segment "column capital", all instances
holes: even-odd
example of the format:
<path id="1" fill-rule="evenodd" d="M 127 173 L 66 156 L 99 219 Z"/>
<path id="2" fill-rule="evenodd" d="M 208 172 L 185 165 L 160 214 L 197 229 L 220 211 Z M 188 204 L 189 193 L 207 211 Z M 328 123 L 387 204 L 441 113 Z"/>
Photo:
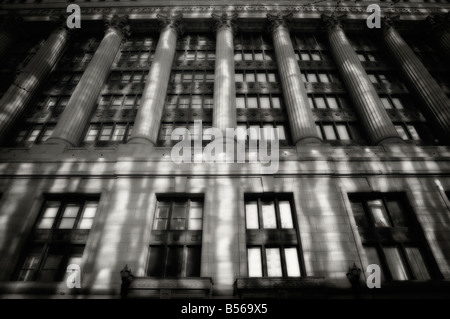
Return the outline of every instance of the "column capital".
<path id="1" fill-rule="evenodd" d="M 157 19 L 160 26 L 160 31 L 162 31 L 167 28 L 171 29 L 179 35 L 182 35 L 184 32 L 184 25 L 182 20 L 183 16 L 183 14 L 179 13 L 181 14 L 173 15 L 175 16 L 167 15 L 157 14 Z"/>
<path id="2" fill-rule="evenodd" d="M 293 17 L 293 13 L 292 12 L 284 15 L 280 12 L 276 15 L 268 13 L 266 16 L 268 20 L 268 27 L 269 31 L 273 32 L 274 31 L 279 27 L 281 26 L 289 30 L 290 26 L 289 25 Z"/>
<path id="3" fill-rule="evenodd" d="M 449 12 L 440 14 L 434 14 L 427 17 L 426 19 L 429 24 L 433 30 L 433 31 L 437 32 L 441 34 L 447 31 L 450 31 L 450 10 Z"/>
<path id="4" fill-rule="evenodd" d="M 237 27 L 236 20 L 238 16 L 238 14 L 236 13 L 229 15 L 226 13 L 221 14 L 221 15 L 213 13 L 212 12 L 213 30 L 217 32 L 223 29 L 229 29 L 234 35 L 237 31 Z"/>
<path id="5" fill-rule="evenodd" d="M 381 21 L 382 27 L 383 30 L 387 30 L 391 28 L 393 28 L 398 24 L 400 20 L 400 16 L 398 15 L 387 15 L 383 17 L 382 17 Z"/>
<path id="6" fill-rule="evenodd" d="M 111 29 L 109 28 L 115 29 L 121 32 L 124 37 L 129 37 L 130 35 L 130 26 L 128 14 L 120 17 L 117 15 L 113 15 L 111 18 L 105 15 L 103 17 L 103 21 L 105 25 L 106 30 Z"/>
<path id="7" fill-rule="evenodd" d="M 54 29 L 63 30 L 64 30 L 70 33 L 74 30 L 67 27 L 67 21 L 65 16 L 61 15 L 52 15 L 50 16 L 49 17 L 50 23 L 56 28 Z"/>
<path id="8" fill-rule="evenodd" d="M 347 14 L 338 15 L 334 15 L 328 16 L 322 13 L 321 17 L 324 28 L 330 30 L 338 28 L 343 28 L 345 22 L 347 18 Z"/>

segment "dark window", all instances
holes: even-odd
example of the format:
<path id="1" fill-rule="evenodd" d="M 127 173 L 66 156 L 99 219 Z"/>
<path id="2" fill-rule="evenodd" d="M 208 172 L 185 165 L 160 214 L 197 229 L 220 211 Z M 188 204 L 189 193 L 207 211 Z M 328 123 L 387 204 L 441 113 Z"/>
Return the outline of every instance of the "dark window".
<path id="1" fill-rule="evenodd" d="M 185 198 L 179 198 L 174 200 L 173 197 L 163 197 L 159 196 L 152 228 L 152 239 L 150 244 L 147 271 L 147 276 L 164 277 L 200 277 L 201 248 L 201 238 L 203 218 L 203 198 L 196 196 Z M 182 238 L 189 238 L 189 244 L 186 244 L 186 240 L 182 240 Z"/>
<path id="2" fill-rule="evenodd" d="M 18 270 L 15 276 L 15 280 L 22 281 L 38 281 L 47 282 L 62 281 L 67 274 L 66 271 L 68 265 L 73 264 L 81 265 L 81 260 L 87 238 L 95 217 L 98 205 L 98 197 L 73 195 L 75 196 L 53 196 L 48 197 L 45 202 L 28 241 L 26 251 L 22 257 L 19 264 Z M 70 239 L 75 235 L 78 239 L 75 245 Z"/>
<path id="3" fill-rule="evenodd" d="M 427 245 L 424 235 L 403 194 L 387 193 L 389 194 L 350 194 L 350 198 L 352 209 L 365 252 L 369 264 L 378 264 L 382 268 L 382 280 L 425 280 L 433 278 L 440 278 L 440 274 L 430 250 Z"/>

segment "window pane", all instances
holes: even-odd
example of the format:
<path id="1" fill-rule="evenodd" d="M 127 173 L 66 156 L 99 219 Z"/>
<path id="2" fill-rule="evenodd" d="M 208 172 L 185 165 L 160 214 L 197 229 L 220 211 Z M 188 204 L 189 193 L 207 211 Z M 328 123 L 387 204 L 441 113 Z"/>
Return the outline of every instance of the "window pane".
<path id="1" fill-rule="evenodd" d="M 302 274 L 300 274 L 300 269 L 299 265 L 297 248 L 291 247 L 293 248 L 286 248 L 284 249 L 285 253 L 286 264 L 287 270 L 287 276 L 290 277 L 298 277 Z"/>
<path id="2" fill-rule="evenodd" d="M 329 83 L 329 80 L 327 74 L 323 73 L 319 73 L 319 76 L 320 82 L 325 83 Z"/>
<path id="3" fill-rule="evenodd" d="M 168 253 L 166 267 L 166 272 L 165 276 L 168 277 L 180 277 L 182 274 L 183 252 L 183 247 L 179 246 L 172 246 L 168 247 Z"/>
<path id="4" fill-rule="evenodd" d="M 255 97 L 248 97 L 247 101 L 248 105 L 248 108 L 257 108 L 258 106 L 257 102 L 257 98 Z"/>
<path id="5" fill-rule="evenodd" d="M 244 82 L 243 78 L 243 74 L 241 73 L 235 73 L 235 82 Z"/>
<path id="6" fill-rule="evenodd" d="M 55 207 L 48 207 L 46 208 L 42 218 L 41 219 L 37 228 L 40 229 L 48 229 L 52 228 L 53 223 L 58 211 L 59 207 L 57 206 Z M 58 205 L 58 203 L 54 203 L 57 205 Z"/>
<path id="7" fill-rule="evenodd" d="M 281 261 L 279 248 L 267 248 L 266 251 L 267 269 L 268 277 L 277 277 L 282 276 Z"/>
<path id="8" fill-rule="evenodd" d="M 339 139 L 342 140 L 350 140 L 350 137 L 347 129 L 345 125 L 341 124 L 337 124 L 336 127 L 339 135 Z"/>
<path id="9" fill-rule="evenodd" d="M 275 210 L 273 201 L 269 202 L 262 202 L 262 207 L 263 227 L 266 229 L 273 229 L 277 228 L 276 221 Z"/>
<path id="10" fill-rule="evenodd" d="M 401 227 L 407 227 L 408 225 L 403 206 L 399 200 L 387 200 L 386 202 L 390 216 L 393 222 L 394 226 Z"/>
<path id="11" fill-rule="evenodd" d="M 199 277 L 200 275 L 201 253 L 201 247 L 197 246 L 187 247 L 186 273 L 186 277 Z"/>
<path id="12" fill-rule="evenodd" d="M 415 247 L 408 247 L 410 248 L 405 248 L 408 259 L 409 260 L 409 264 L 416 280 L 429 280 L 430 278 L 429 274 L 419 249 Z"/>
<path id="13" fill-rule="evenodd" d="M 264 73 L 257 73 L 257 82 L 266 82 L 266 74 Z"/>
<path id="14" fill-rule="evenodd" d="M 408 130 L 413 140 L 420 140 L 420 137 L 416 129 L 413 125 L 407 125 Z"/>
<path id="15" fill-rule="evenodd" d="M 246 203 L 245 207 L 246 215 L 246 228 L 249 229 L 259 229 L 258 212 L 257 202 L 253 201 L 251 202 Z"/>
<path id="16" fill-rule="evenodd" d="M 368 263 L 366 266 L 366 267 L 371 264 L 375 264 L 379 266 L 380 266 L 381 274 L 381 281 L 384 281 L 385 279 L 383 270 L 380 263 L 379 256 L 375 247 L 367 246 L 363 246 L 364 251 L 366 255 L 368 262 Z"/>
<path id="17" fill-rule="evenodd" d="M 260 104 L 261 108 L 270 108 L 270 101 L 269 97 L 260 97 Z"/>
<path id="18" fill-rule="evenodd" d="M 399 252 L 398 248 L 394 247 L 384 247 L 383 249 L 388 265 L 390 271 L 392 276 L 393 280 L 407 280 L 408 278 L 406 268 L 402 259 Z"/>
<path id="19" fill-rule="evenodd" d="M 318 134 L 321 139 L 323 139 L 322 131 L 320 125 L 317 125 L 316 123 L 316 129 Z"/>
<path id="20" fill-rule="evenodd" d="M 279 108 L 281 107 L 280 103 L 280 99 L 277 97 L 272 97 L 272 100 L 273 108 Z"/>
<path id="21" fill-rule="evenodd" d="M 64 211 L 63 216 L 64 217 L 76 217 L 80 208 L 80 206 L 78 205 L 68 204 L 70 205 L 67 205 Z"/>
<path id="22" fill-rule="evenodd" d="M 390 223 L 389 218 L 383 204 L 382 200 L 369 200 L 367 203 L 370 210 L 374 219 L 375 225 L 377 227 L 388 227 L 392 226 Z"/>
<path id="23" fill-rule="evenodd" d="M 338 109 L 338 106 L 336 98 L 332 97 L 326 97 L 329 108 L 334 109 Z"/>
<path id="24" fill-rule="evenodd" d="M 385 109 L 392 109 L 392 107 L 390 103 L 388 98 L 382 97 L 381 100 Z"/>
<path id="25" fill-rule="evenodd" d="M 294 228 L 291 211 L 290 202 L 286 201 L 280 201 L 279 204 L 280 215 L 281 223 L 281 228 Z"/>
<path id="26" fill-rule="evenodd" d="M 74 225 L 75 221 L 75 218 L 62 218 L 59 227 L 59 229 L 72 229 Z"/>
<path id="27" fill-rule="evenodd" d="M 280 140 L 286 140 L 286 134 L 285 127 L 281 125 L 279 125 L 277 126 L 278 138 Z"/>
<path id="28" fill-rule="evenodd" d="M 325 109 L 326 107 L 325 101 L 323 97 L 315 97 L 316 107 L 321 109 Z"/>
<path id="29" fill-rule="evenodd" d="M 323 127 L 325 134 L 327 140 L 336 140 L 336 137 L 335 132 L 333 126 L 334 125 L 328 124 L 324 125 L 323 126 Z"/>
<path id="30" fill-rule="evenodd" d="M 373 74 L 368 74 L 369 78 L 372 83 L 378 83 L 378 81 L 375 75 Z"/>
<path id="31" fill-rule="evenodd" d="M 404 109 L 403 105 L 400 100 L 399 98 L 392 98 L 392 101 L 396 109 Z"/>
<path id="32" fill-rule="evenodd" d="M 183 203 L 175 203 L 172 213 L 172 218 L 171 222 L 170 229 L 177 230 L 185 229 L 186 208 L 186 205 Z"/>
<path id="33" fill-rule="evenodd" d="M 317 61 L 321 60 L 321 59 L 320 55 L 318 51 L 311 51 L 311 56 L 313 61 Z"/>
<path id="34" fill-rule="evenodd" d="M 243 97 L 237 97 L 236 100 L 236 107 L 239 108 L 245 108 L 245 98 Z"/>
<path id="35" fill-rule="evenodd" d="M 262 277 L 262 269 L 261 252 L 260 248 L 250 248 L 247 250 L 248 256 L 248 265 L 249 277 Z"/>
<path id="36" fill-rule="evenodd" d="M 395 125 L 395 128 L 400 137 L 404 140 L 408 140 L 408 137 L 403 126 L 399 125 Z"/>
<path id="37" fill-rule="evenodd" d="M 317 77 L 315 73 L 307 73 L 307 81 L 310 82 L 318 82 L 318 81 Z"/>
<path id="38" fill-rule="evenodd" d="M 253 73 L 246 73 L 246 82 L 255 82 L 255 74 Z"/>
<path id="39" fill-rule="evenodd" d="M 368 223 L 367 220 L 362 203 L 360 202 L 351 202 L 351 207 L 356 224 L 359 227 L 364 227 L 362 228 L 368 227 Z"/>
<path id="40" fill-rule="evenodd" d="M 150 248 L 148 264 L 147 273 L 148 276 L 155 276 L 159 277 L 163 276 L 164 267 L 165 259 L 164 252 L 164 248 L 160 246 L 151 246 Z"/>

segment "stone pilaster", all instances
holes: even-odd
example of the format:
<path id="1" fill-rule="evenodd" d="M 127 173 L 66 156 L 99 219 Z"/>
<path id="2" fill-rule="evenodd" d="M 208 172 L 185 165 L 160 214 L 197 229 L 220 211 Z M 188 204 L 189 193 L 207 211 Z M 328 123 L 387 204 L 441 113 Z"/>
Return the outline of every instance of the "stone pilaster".
<path id="1" fill-rule="evenodd" d="M 183 32 L 182 23 L 182 15 L 168 16 L 158 14 L 157 18 L 161 28 L 160 36 L 152 63 L 149 72 L 148 80 L 146 84 L 142 95 L 141 104 L 134 123 L 132 135 L 128 143 L 135 144 L 145 144 L 156 145 L 169 81 L 173 61 L 176 49 L 177 39 L 179 35 Z"/>
<path id="2" fill-rule="evenodd" d="M 432 30 L 433 30 L 433 34 L 436 39 L 438 44 L 444 53 L 450 58 L 450 11 L 444 14 L 438 14 L 432 15 L 427 17 L 427 20 L 430 25 Z"/>
<path id="3" fill-rule="evenodd" d="M 307 94 L 298 63 L 296 59 L 295 54 L 289 33 L 288 22 L 292 17 L 292 13 L 284 16 L 280 14 L 276 15 L 266 14 L 269 21 L 269 27 L 272 35 L 278 69 L 285 103 L 292 135 L 292 139 L 294 144 L 316 143 L 322 141 L 318 135 L 313 115 L 309 105 Z"/>
<path id="4" fill-rule="evenodd" d="M 395 21 L 398 20 L 398 17 L 387 17 L 382 20 L 383 24 L 382 28 L 383 34 L 383 41 L 390 55 L 395 61 L 397 66 L 401 71 L 409 88 L 418 98 L 424 114 L 433 125 L 440 136 L 442 141 L 446 142 L 450 141 L 450 101 L 442 89 L 413 51 L 403 39 L 397 31 L 394 26 Z"/>
<path id="5" fill-rule="evenodd" d="M 238 14 L 229 15 L 225 13 L 221 15 L 212 14 L 213 23 L 216 34 L 216 51 L 215 71 L 214 94 L 213 127 L 219 128 L 224 134 L 227 128 L 235 128 L 237 124 L 236 121 L 236 94 L 235 81 L 234 58 L 234 37 L 237 27 L 235 23 Z"/>
<path id="6" fill-rule="evenodd" d="M 104 17 L 106 32 L 91 61 L 82 76 L 56 126 L 52 135 L 46 142 L 50 144 L 54 143 L 75 146 L 79 143 L 95 109 L 97 99 L 110 71 L 111 66 L 120 47 L 122 40 L 128 35 L 129 31 L 128 16 L 121 17 L 115 16 L 111 19 Z"/>
<path id="7" fill-rule="evenodd" d="M 338 69 L 350 96 L 353 102 L 360 119 L 367 132 L 369 140 L 373 144 L 399 143 L 403 142 L 399 136 L 383 105 L 381 100 L 357 56 L 357 55 L 347 38 L 343 30 L 342 24 L 347 15 L 335 16 L 328 16 L 322 15 L 322 19 L 327 29 L 327 36 L 331 51 Z"/>
<path id="8" fill-rule="evenodd" d="M 24 69 L 16 78 L 13 83 L 8 89 L 2 97 L 0 101 L 0 139 L 3 139 L 22 116 L 39 87 L 47 77 L 62 54 L 69 40 L 69 34 L 66 28 L 61 26 L 54 30 L 38 51 L 29 62 Z"/>

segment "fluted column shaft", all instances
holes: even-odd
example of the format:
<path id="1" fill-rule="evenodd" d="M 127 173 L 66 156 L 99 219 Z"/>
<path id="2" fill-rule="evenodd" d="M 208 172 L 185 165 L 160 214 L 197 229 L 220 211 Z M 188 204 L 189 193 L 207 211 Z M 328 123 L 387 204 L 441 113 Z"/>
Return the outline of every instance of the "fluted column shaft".
<path id="1" fill-rule="evenodd" d="M 178 15 L 173 17 L 166 17 L 158 14 L 158 21 L 162 24 L 162 28 L 152 63 L 149 72 L 148 80 L 145 85 L 139 109 L 134 123 L 132 135 L 128 143 L 137 144 L 147 144 L 156 145 L 168 86 L 171 70 L 176 48 L 178 34 L 182 32 L 181 23 L 182 15 Z"/>
<path id="2" fill-rule="evenodd" d="M 233 21 L 237 18 L 236 14 L 229 17 L 226 13 L 221 16 L 213 14 L 213 18 L 216 30 L 216 51 L 215 71 L 213 115 L 213 127 L 220 129 L 224 134 L 227 128 L 234 128 L 237 126 L 236 117 L 236 94 L 235 81 L 234 58 L 234 35 L 236 28 Z"/>
<path id="3" fill-rule="evenodd" d="M 46 78 L 63 52 L 69 39 L 69 35 L 67 29 L 60 27 L 53 32 L 26 66 L 23 71 L 19 74 L 12 84 L 2 97 L 0 101 L 0 139 L 3 139 L 24 113 L 35 93 Z"/>
<path id="4" fill-rule="evenodd" d="M 286 23 L 293 15 L 282 16 L 279 14 L 275 16 L 268 14 L 273 41 L 276 58 L 286 109 L 289 121 L 292 138 L 294 144 L 301 144 L 321 141 L 317 131 L 313 114 L 309 105 L 308 97 L 295 54 Z"/>
<path id="5" fill-rule="evenodd" d="M 66 144 L 72 146 L 78 145 L 95 109 L 97 99 L 110 71 L 111 66 L 120 47 L 121 42 L 128 31 L 127 21 L 127 17 L 121 18 L 115 17 L 111 20 L 107 20 L 107 29 L 103 38 L 91 61 L 86 69 L 67 104 L 64 111 L 60 117 L 52 135 L 47 141 L 50 145 L 51 143 Z"/>
<path id="6" fill-rule="evenodd" d="M 342 28 L 339 18 L 322 16 L 322 18 L 327 26 L 327 36 L 332 54 L 338 69 L 350 96 L 355 106 L 360 119 L 367 132 L 369 139 L 372 144 L 399 143 L 404 142 L 398 134 L 383 105 L 374 87 L 346 36 Z"/>
<path id="7" fill-rule="evenodd" d="M 430 122 L 435 126 L 443 141 L 449 142 L 450 138 L 450 101 L 442 89 L 416 55 L 399 34 L 389 21 L 385 21 L 383 28 L 383 39 L 388 51 L 393 58 L 403 74 L 406 80 L 408 86 L 416 95 L 420 100 L 425 115 Z"/>

